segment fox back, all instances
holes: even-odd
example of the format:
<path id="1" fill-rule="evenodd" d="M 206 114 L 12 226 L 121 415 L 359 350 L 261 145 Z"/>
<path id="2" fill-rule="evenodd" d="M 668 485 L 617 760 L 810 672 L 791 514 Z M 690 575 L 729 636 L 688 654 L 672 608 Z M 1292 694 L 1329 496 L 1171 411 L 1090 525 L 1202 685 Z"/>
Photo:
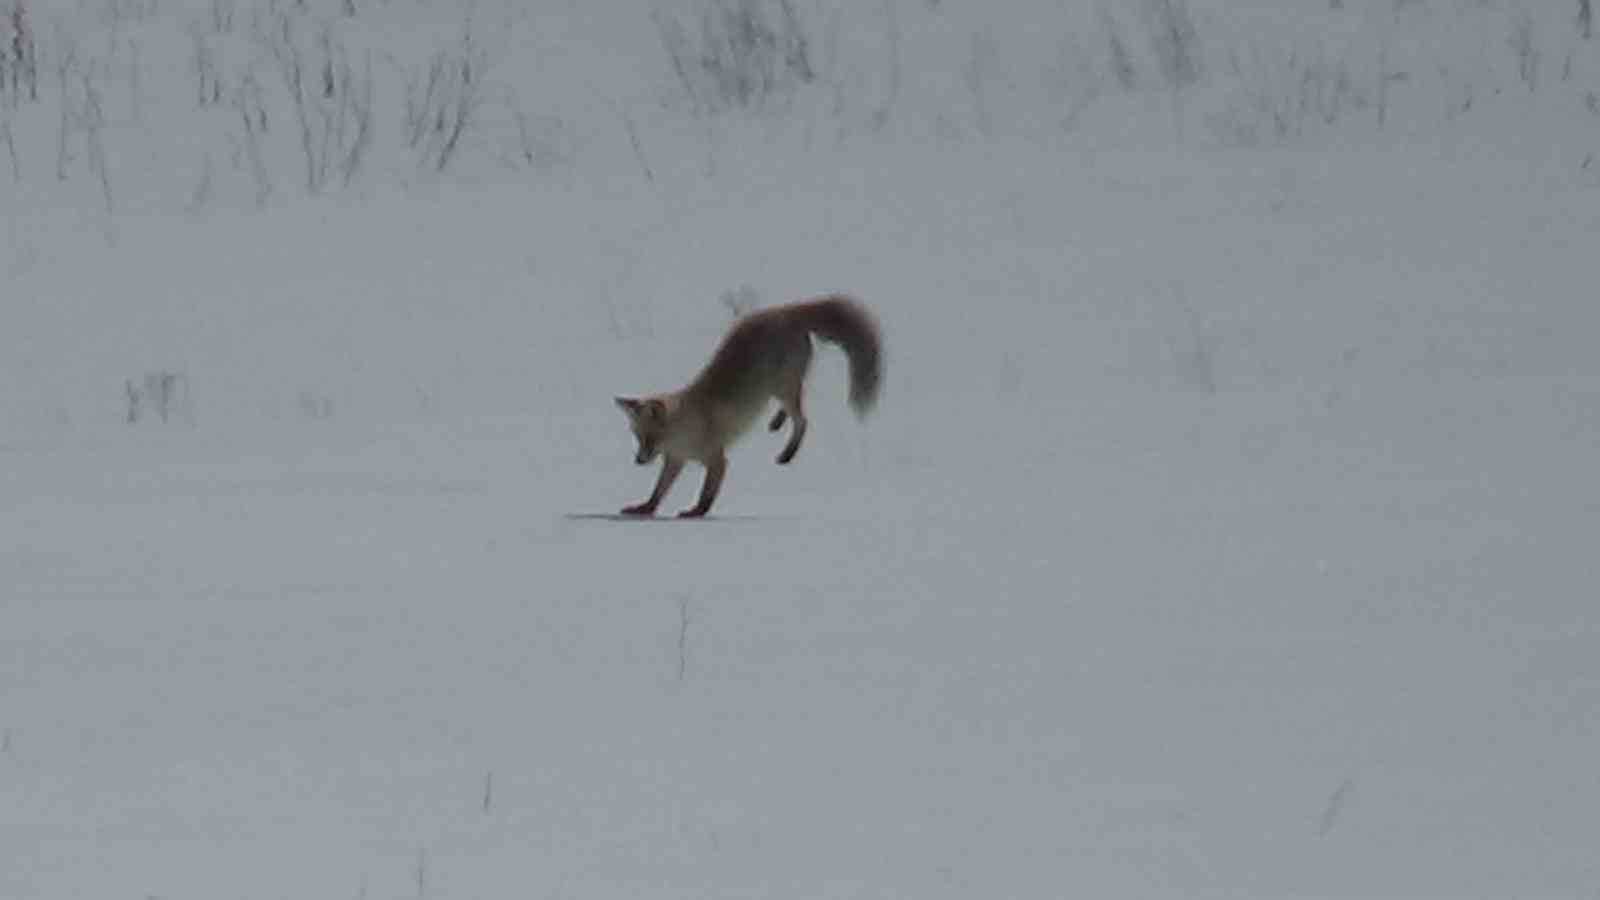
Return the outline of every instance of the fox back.
<path id="1" fill-rule="evenodd" d="M 875 406 L 880 389 L 882 366 L 881 331 L 875 320 L 857 301 L 842 295 L 829 296 L 772 307 L 744 315 L 731 327 L 704 368 L 686 390 L 730 399 L 756 393 L 762 400 L 788 378 L 804 378 L 811 356 L 810 336 L 841 346 L 848 358 L 850 372 L 849 403 L 861 417 Z"/>

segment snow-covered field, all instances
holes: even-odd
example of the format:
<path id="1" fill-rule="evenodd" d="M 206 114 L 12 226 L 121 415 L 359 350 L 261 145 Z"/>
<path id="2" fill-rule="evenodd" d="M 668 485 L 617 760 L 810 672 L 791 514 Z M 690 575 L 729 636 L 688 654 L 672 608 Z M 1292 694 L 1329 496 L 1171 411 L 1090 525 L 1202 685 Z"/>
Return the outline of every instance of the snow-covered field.
<path id="1" fill-rule="evenodd" d="M 642 3 L 478 3 L 473 20 L 496 60 L 492 96 L 442 172 L 400 138 L 406 66 L 459 39 L 462 6 L 413 0 L 327 4 L 120 2 L 30 6 L 44 96 L 0 105 L 0 210 L 0 898 L 402 898 L 1595 897 L 1600 881 L 1600 311 L 1594 286 L 1600 219 L 1600 43 L 1578 40 L 1566 4 L 1456 3 L 1192 3 L 1207 74 L 1180 93 L 1163 89 L 1135 8 L 1046 2 L 801 4 L 821 75 L 784 110 L 713 115 L 689 109 Z M 678 387 L 730 321 L 729 295 L 770 303 L 829 291 L 853 292 L 881 315 L 887 344 L 885 393 L 864 424 L 847 410 L 842 355 L 820 347 L 807 399 L 813 427 L 793 467 L 772 465 L 782 440 L 757 429 L 737 448 L 713 518 L 697 522 L 597 520 L 650 490 L 612 395 Z M 343 46 L 373 51 L 374 137 L 357 172 L 312 190 L 275 59 L 244 23 L 254 11 L 304 24 L 331 15 Z M 1241 146 L 1241 122 L 1293 73 L 1326 89 Z M 235 98 L 254 71 L 271 121 L 256 166 Z M 210 40 L 224 100 L 196 107 L 196 47 Z M 690 505 L 701 473 L 691 468 L 662 512 Z M 1139 77 L 1118 85 L 1117 28 Z M 74 117 L 93 85 L 101 133 Z"/>

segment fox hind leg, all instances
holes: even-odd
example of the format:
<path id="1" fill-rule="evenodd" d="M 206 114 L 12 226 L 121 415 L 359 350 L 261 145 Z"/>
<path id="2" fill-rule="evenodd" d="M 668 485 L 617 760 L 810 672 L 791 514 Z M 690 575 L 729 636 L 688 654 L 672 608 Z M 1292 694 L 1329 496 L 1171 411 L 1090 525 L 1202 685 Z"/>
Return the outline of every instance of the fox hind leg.
<path id="1" fill-rule="evenodd" d="M 807 421 L 803 411 L 802 398 L 802 388 L 798 380 L 788 387 L 780 398 L 783 408 L 777 415 L 792 419 L 793 425 L 789 440 L 776 459 L 777 464 L 783 465 L 792 462 L 803 440 L 807 429 Z"/>
<path id="2" fill-rule="evenodd" d="M 780 409 L 768 427 L 775 431 L 783 425 L 785 420 L 791 420 L 793 424 L 789 440 L 775 461 L 781 465 L 791 462 L 798 450 L 806 432 L 807 424 L 803 409 L 803 396 L 804 384 L 812 357 L 812 345 L 809 336 L 803 336 L 789 351 L 775 395 L 780 404 Z"/>

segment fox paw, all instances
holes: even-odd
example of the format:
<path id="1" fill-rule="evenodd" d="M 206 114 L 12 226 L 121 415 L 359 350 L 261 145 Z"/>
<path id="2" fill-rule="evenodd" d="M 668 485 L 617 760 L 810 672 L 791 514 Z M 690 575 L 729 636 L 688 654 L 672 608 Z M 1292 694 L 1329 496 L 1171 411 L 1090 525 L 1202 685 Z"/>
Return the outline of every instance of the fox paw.
<path id="1" fill-rule="evenodd" d="M 710 511 L 707 509 L 702 509 L 698 507 L 684 510 L 678 513 L 678 518 L 698 518 L 703 517 Z"/>
<path id="2" fill-rule="evenodd" d="M 654 506 L 647 504 L 640 504 L 626 507 L 620 511 L 623 515 L 646 516 L 653 515 L 655 510 Z"/>

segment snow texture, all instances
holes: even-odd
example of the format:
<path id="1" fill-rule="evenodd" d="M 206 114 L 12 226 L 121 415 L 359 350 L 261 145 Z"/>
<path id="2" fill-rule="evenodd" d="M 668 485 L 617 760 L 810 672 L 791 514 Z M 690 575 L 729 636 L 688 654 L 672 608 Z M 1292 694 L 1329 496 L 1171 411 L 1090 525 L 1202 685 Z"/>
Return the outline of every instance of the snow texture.
<path id="1" fill-rule="evenodd" d="M 0 127 L 0 899 L 390 898 L 1580 898 L 1600 892 L 1600 309 L 1594 289 L 1600 218 L 1600 40 L 1581 39 L 1575 2 L 1139 2 L 791 2 L 815 72 L 756 109 L 703 109 L 675 74 L 661 22 L 704 3 L 340 0 L 27 2 L 39 100 L 6 56 Z M 681 386 L 703 362 L 737 307 L 835 292 L 855 294 L 882 318 L 887 359 L 882 401 L 864 423 L 847 409 L 843 355 L 819 347 L 807 393 L 811 431 L 793 466 L 772 465 L 783 438 L 756 428 L 735 450 L 718 507 L 705 522 L 610 520 L 652 486 L 611 397 Z M 433 60 L 471 63 L 469 120 L 448 152 L 451 109 L 406 131 Z M 306 66 L 306 144 L 283 60 Z M 701 471 L 691 466 L 661 513 L 691 504 Z M 346 172 L 370 83 L 370 141 Z"/>

